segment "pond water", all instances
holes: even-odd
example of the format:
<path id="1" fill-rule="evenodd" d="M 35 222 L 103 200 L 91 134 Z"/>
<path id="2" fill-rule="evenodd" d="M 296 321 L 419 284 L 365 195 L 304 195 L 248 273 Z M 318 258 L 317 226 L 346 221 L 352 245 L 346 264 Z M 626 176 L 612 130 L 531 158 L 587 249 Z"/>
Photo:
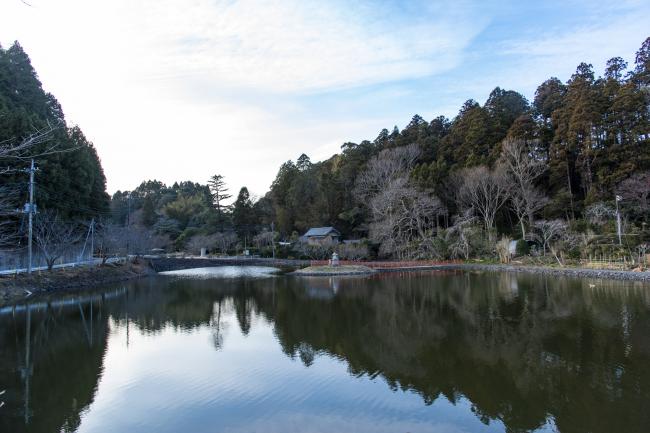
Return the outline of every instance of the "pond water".
<path id="1" fill-rule="evenodd" d="M 530 431 L 589 432 L 650 432 L 650 289 L 638 283 L 565 279 L 537 275 L 457 272 L 390 273 L 358 278 L 289 277 L 258 268 L 220 268 L 160 276 L 102 289 L 78 297 L 68 296 L 0 312 L 0 432 L 392 432 L 519 432 Z"/>

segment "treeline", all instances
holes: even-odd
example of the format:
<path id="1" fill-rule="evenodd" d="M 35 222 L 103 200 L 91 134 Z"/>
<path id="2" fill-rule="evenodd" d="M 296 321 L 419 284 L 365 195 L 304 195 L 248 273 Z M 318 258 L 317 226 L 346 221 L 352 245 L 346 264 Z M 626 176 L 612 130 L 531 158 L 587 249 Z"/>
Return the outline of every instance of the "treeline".
<path id="1" fill-rule="evenodd" d="M 176 248 L 183 249 L 193 237 L 232 232 L 238 236 L 240 247 L 263 234 L 272 239 L 294 241 L 311 226 L 334 226 L 348 239 L 365 239 L 370 255 L 406 258 L 438 257 L 442 258 L 497 254 L 499 237 L 534 240 L 541 254 L 551 252 L 561 262 L 566 251 L 583 254 L 589 243 L 616 245 L 614 222 L 617 194 L 625 232 L 625 247 L 629 251 L 650 240 L 647 228 L 650 188 L 650 37 L 641 46 L 630 68 L 620 56 L 609 60 L 603 75 L 597 77 L 591 64 L 581 63 L 566 83 L 552 77 L 539 85 L 532 103 L 516 91 L 494 88 L 484 105 L 468 99 L 453 120 L 440 115 L 429 122 L 416 114 L 404 128 L 383 129 L 374 140 L 343 144 L 341 153 L 316 164 L 305 154 L 282 165 L 268 193 L 255 201 L 243 187 L 232 207 L 223 204 L 230 195 L 221 175 L 210 180 L 211 186 L 184 182 L 168 187 L 156 181 L 145 182 L 131 193 L 131 207 L 140 213 L 143 225 L 171 237 Z M 123 223 L 129 193 L 119 192 L 113 198 L 113 209 Z M 520 245 L 524 253 L 531 244 Z"/>
<path id="2" fill-rule="evenodd" d="M 95 149 L 78 126 L 69 126 L 59 103 L 53 95 L 44 91 L 28 56 L 17 41 L 7 50 L 0 46 L 0 184 L 1 219 L 21 220 L 21 216 L 10 212 L 22 207 L 28 196 L 28 175 L 22 170 L 29 167 L 30 158 L 34 158 L 38 169 L 36 176 L 35 201 L 39 209 L 52 211 L 67 219 L 88 219 L 108 212 L 110 198 L 106 192 L 106 181 L 99 158 Z"/>
<path id="3" fill-rule="evenodd" d="M 650 117 L 649 113 L 650 43 L 648 38 L 637 53 L 635 66 L 630 72 L 622 58 L 608 60 L 604 76 L 596 78 L 591 65 L 582 63 L 566 84 L 553 77 L 539 85 L 532 103 L 515 91 L 494 88 L 483 106 L 471 99 L 464 103 L 454 120 L 440 116 L 428 122 L 417 114 L 401 132 L 396 126 L 391 132 L 384 128 L 374 140 L 343 144 L 341 153 L 324 162 L 313 164 L 303 154 L 296 163 L 289 161 L 282 166 L 266 198 L 273 204 L 274 215 L 282 232 L 301 231 L 312 225 L 334 225 L 350 235 L 359 230 L 366 231 L 369 220 L 368 208 L 355 197 L 356 180 L 371 159 L 387 149 L 404 147 L 415 143 L 420 151 L 410 173 L 411 180 L 420 188 L 433 190 L 452 215 L 457 212 L 453 174 L 466 167 L 481 166 L 494 167 L 501 154 L 501 145 L 506 138 L 519 139 L 531 144 L 531 155 L 545 164 L 545 171 L 535 184 L 551 198 L 541 213 L 548 218 L 576 218 L 582 216 L 586 207 L 595 202 L 613 200 L 617 186 L 632 175 L 650 168 Z M 510 230 L 508 221 L 500 221 L 500 229 Z"/>

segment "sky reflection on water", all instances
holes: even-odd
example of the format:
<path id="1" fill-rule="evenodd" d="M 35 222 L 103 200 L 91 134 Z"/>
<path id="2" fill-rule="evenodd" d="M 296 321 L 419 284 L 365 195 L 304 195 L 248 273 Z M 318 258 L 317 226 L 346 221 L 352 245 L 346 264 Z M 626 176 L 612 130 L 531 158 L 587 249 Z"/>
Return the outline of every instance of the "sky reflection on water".
<path id="1" fill-rule="evenodd" d="M 227 278 L 182 278 L 167 276 L 132 282 L 121 292 L 97 292 L 93 301 L 0 315 L 0 389 L 8 388 L 0 413 L 0 431 L 139 432 L 333 432 L 390 432 L 611 431 L 644 432 L 650 427 L 650 372 L 650 290 L 636 283 L 602 282 L 589 289 L 590 282 L 514 274 L 449 273 L 394 274 L 351 279 L 271 277 L 252 278 L 248 275 L 235 279 L 230 269 L 221 273 Z M 102 299 L 101 293 L 119 294 Z"/>

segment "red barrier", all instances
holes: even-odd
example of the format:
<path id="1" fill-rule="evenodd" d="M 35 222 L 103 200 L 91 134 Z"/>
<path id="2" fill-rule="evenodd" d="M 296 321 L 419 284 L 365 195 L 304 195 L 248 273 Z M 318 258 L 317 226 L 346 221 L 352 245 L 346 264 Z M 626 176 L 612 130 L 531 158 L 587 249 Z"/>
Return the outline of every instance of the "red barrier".
<path id="1" fill-rule="evenodd" d="M 434 266 L 459 264 L 462 261 L 436 261 L 430 260 L 408 261 L 352 261 L 340 260 L 339 265 L 361 265 L 376 269 L 381 268 L 387 269 L 390 268 L 412 268 Z M 324 266 L 329 265 L 329 260 L 314 260 L 310 262 L 310 266 Z"/>

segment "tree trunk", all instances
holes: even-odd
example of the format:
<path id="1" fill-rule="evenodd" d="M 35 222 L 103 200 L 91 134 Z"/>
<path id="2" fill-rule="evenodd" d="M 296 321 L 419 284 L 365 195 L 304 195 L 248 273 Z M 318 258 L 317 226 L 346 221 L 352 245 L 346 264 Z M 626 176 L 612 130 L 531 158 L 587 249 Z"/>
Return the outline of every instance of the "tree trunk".
<path id="1" fill-rule="evenodd" d="M 571 181 L 570 169 L 569 158 L 569 152 L 567 151 L 566 157 L 567 179 L 567 183 L 570 200 L 570 207 L 572 218 L 573 220 L 575 217 L 574 210 L 573 195 Z"/>

